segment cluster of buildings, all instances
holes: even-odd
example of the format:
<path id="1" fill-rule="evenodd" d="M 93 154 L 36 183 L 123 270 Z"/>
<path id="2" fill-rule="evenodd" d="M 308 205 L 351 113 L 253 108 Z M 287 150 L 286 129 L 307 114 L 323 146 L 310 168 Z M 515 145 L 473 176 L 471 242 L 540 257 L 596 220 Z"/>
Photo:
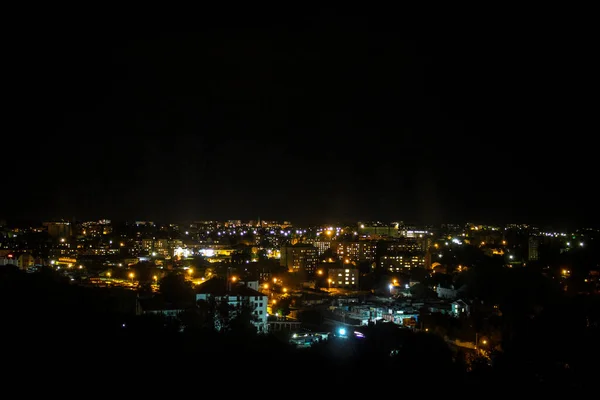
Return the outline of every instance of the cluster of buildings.
<path id="1" fill-rule="evenodd" d="M 549 242 L 561 242 L 562 252 L 578 246 L 585 246 L 586 233 L 546 232 L 528 225 L 491 226 L 471 224 L 417 227 L 403 223 L 358 222 L 352 225 L 296 227 L 289 222 L 269 221 L 199 221 L 182 224 L 158 224 L 151 221 L 140 221 L 117 223 L 105 219 L 96 221 L 45 221 L 36 226 L 10 227 L 0 222 L 0 265 L 13 264 L 25 269 L 46 264 L 62 265 L 75 264 L 85 265 L 87 261 L 100 258 L 125 265 L 151 259 L 157 262 L 200 256 L 210 263 L 229 263 L 243 245 L 249 262 L 265 259 L 276 260 L 290 272 L 301 274 L 309 278 L 316 277 L 324 262 L 340 265 L 330 278 L 331 287 L 350 287 L 357 285 L 356 266 L 367 263 L 374 268 L 383 268 L 393 273 L 417 267 L 434 268 L 448 263 L 444 258 L 452 248 L 464 244 L 474 244 L 482 248 L 487 254 L 503 256 L 508 263 L 521 264 L 538 260 L 540 246 Z"/>
<path id="2" fill-rule="evenodd" d="M 247 281 L 231 279 L 212 278 L 195 287 L 195 300 L 218 304 L 226 303 L 231 311 L 226 319 L 233 319 L 244 307 L 252 313 L 252 322 L 258 333 L 281 331 L 298 332 L 303 326 L 298 316 L 301 312 L 311 309 L 317 309 L 323 316 L 323 326 L 340 327 L 347 327 L 348 330 L 378 322 L 390 322 L 406 328 L 420 329 L 420 312 L 440 313 L 457 317 L 470 314 L 470 306 L 468 302 L 457 297 L 459 292 L 454 291 L 455 296 L 443 298 L 423 300 L 412 300 L 408 291 L 401 297 L 376 296 L 371 293 L 352 295 L 325 292 L 315 300 L 300 300 L 301 306 L 295 308 L 289 316 L 276 315 L 273 305 L 276 301 L 259 281 Z M 139 301 L 138 314 L 158 314 L 175 318 L 186 309 L 162 304 L 158 307 L 153 307 L 151 301 Z M 227 322 L 222 314 L 214 313 L 214 327 L 219 330 L 226 326 Z M 294 290 L 289 296 L 301 298 L 312 297 L 301 290 Z"/>
<path id="3" fill-rule="evenodd" d="M 270 294 L 261 287 L 275 277 L 273 268 L 252 268 L 269 261 L 290 276 L 294 276 L 295 286 L 290 286 L 288 295 L 307 289 L 324 289 L 329 298 L 317 302 L 331 322 L 363 325 L 370 321 L 383 320 L 410 327 L 418 326 L 418 311 L 427 308 L 453 314 L 468 312 L 468 304 L 460 301 L 455 288 L 436 286 L 438 302 L 427 304 L 389 303 L 390 298 L 405 298 L 412 281 L 390 281 L 382 301 L 357 301 L 352 292 L 366 291 L 360 280 L 374 270 L 383 271 L 390 276 L 405 276 L 418 269 L 434 272 L 452 273 L 470 267 L 459 263 L 454 255 L 465 244 L 476 246 L 486 254 L 501 257 L 509 265 L 523 266 L 540 259 L 540 246 L 551 243 L 564 252 L 587 245 L 588 232 L 549 232 L 527 225 L 492 226 L 475 224 L 430 226 L 419 227 L 404 223 L 358 222 L 353 224 L 298 227 L 289 222 L 257 220 L 199 221 L 182 224 L 160 224 L 150 221 L 138 221 L 118 223 L 105 219 L 94 221 L 47 221 L 35 226 L 13 227 L 0 221 L 0 266 L 12 265 L 29 272 L 48 266 L 91 279 L 110 278 L 121 270 L 128 271 L 123 280 L 130 280 L 132 289 L 137 278 L 132 268 L 144 262 L 166 269 L 182 266 L 196 278 L 197 300 L 224 299 L 231 305 L 252 304 L 258 332 L 297 328 L 293 318 L 279 318 L 269 310 Z M 227 278 L 222 285 L 216 277 L 224 278 L 217 271 L 233 267 L 247 275 L 233 286 Z M 146 307 L 144 311 L 176 314 L 178 310 L 156 310 Z"/>

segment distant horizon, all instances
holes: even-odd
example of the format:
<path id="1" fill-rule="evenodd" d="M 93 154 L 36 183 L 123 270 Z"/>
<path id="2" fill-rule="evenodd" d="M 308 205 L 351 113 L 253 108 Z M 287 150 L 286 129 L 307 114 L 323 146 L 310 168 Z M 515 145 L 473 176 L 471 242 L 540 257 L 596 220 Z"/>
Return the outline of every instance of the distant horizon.
<path id="1" fill-rule="evenodd" d="M 116 221 L 140 220 L 167 221 L 254 219 L 288 220 L 298 227 L 347 221 L 399 219 L 422 226 L 467 221 L 496 225 L 519 223 L 554 229 L 600 226 L 596 188 L 598 166 L 595 147 L 585 134 L 594 123 L 590 105 L 579 92 L 595 74 L 593 63 L 573 62 L 573 54 L 588 55 L 590 44 L 573 32 L 561 32 L 562 41 L 536 42 L 534 48 L 519 35 L 479 35 L 458 41 L 446 36 L 408 40 L 398 32 L 381 30 L 381 20 L 362 14 L 358 16 L 307 17 L 283 24 L 271 18 L 261 33 L 238 28 L 224 31 L 221 23 L 188 32 L 174 32 L 158 28 L 150 34 L 128 29 L 106 29 L 88 25 L 72 30 L 57 30 L 55 21 L 30 27 L 36 34 L 34 50 L 27 34 L 10 41 L 19 50 L 7 65 L 11 78 L 4 90 L 9 101 L 6 124 L 17 127 L 2 138 L 12 162 L 6 170 L 7 190 L 0 203 L 0 212 L 12 219 L 38 220 L 58 216 L 90 220 L 105 216 Z"/>
<path id="2" fill-rule="evenodd" d="M 125 218 L 121 217 L 113 218 L 109 216 L 97 217 L 81 217 L 73 216 L 71 217 L 50 217 L 46 218 L 32 217 L 0 217 L 0 221 L 4 222 L 6 226 L 33 226 L 37 223 L 64 221 L 74 223 L 108 220 L 112 223 L 126 223 L 140 221 L 148 221 L 158 225 L 167 224 L 190 224 L 195 222 L 214 221 L 220 222 L 235 221 L 240 221 L 244 223 L 261 220 L 261 221 L 288 222 L 293 226 L 321 226 L 325 225 L 346 226 L 357 224 L 361 222 L 373 223 L 377 222 L 387 224 L 391 224 L 397 222 L 404 222 L 407 226 L 428 227 L 440 227 L 444 225 L 457 225 L 462 226 L 469 224 L 493 226 L 526 225 L 542 229 L 568 230 L 589 229 L 600 229 L 600 226 L 593 224 L 578 224 L 574 223 L 568 224 L 536 223 L 524 221 L 501 222 L 493 221 L 493 217 L 488 221 L 469 219 L 458 221 L 451 221 L 435 223 L 430 223 L 399 218 L 391 219 L 372 219 L 360 218 L 354 219 L 326 220 L 319 222 L 315 220 L 309 221 L 298 222 L 291 218 L 270 218 L 266 217 L 246 218 L 188 218 L 184 219 L 178 218 L 171 219 L 165 218 Z"/>

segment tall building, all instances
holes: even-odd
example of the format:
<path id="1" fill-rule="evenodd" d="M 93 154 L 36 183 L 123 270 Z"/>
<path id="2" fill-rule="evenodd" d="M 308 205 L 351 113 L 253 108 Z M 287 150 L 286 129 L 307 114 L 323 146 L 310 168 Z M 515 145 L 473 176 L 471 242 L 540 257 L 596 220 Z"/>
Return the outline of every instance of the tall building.
<path id="1" fill-rule="evenodd" d="M 539 255 L 538 251 L 539 245 L 539 240 L 537 237 L 533 236 L 529 236 L 528 241 L 528 260 L 531 261 L 535 261 L 539 259 Z"/>
<path id="2" fill-rule="evenodd" d="M 357 289 L 359 284 L 359 272 L 358 268 L 353 268 L 344 267 L 340 268 L 330 268 L 328 272 L 328 284 L 329 288 L 334 287 L 348 289 Z"/>
<path id="3" fill-rule="evenodd" d="M 49 235 L 53 238 L 67 238 L 71 236 L 73 232 L 73 228 L 71 223 L 67 221 L 47 221 L 42 224 L 46 228 Z"/>
<path id="4" fill-rule="evenodd" d="M 351 262 L 374 261 L 376 254 L 377 242 L 372 240 L 362 240 L 358 241 L 337 241 L 333 242 L 332 247 L 338 258 L 340 260 L 344 262 Z"/>
<path id="5" fill-rule="evenodd" d="M 296 273 L 301 272 L 305 273 L 307 277 L 314 276 L 319 262 L 318 250 L 314 245 L 299 243 L 294 245 L 286 245 L 281 248 L 281 252 L 280 265 L 285 267 L 289 270 L 287 271 Z"/>

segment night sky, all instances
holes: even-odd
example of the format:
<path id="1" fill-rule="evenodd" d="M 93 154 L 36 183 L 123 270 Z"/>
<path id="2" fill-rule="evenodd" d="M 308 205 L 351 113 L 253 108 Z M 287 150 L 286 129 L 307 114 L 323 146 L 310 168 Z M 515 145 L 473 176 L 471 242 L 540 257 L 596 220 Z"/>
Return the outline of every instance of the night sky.
<path id="1" fill-rule="evenodd" d="M 528 223 L 557 226 L 596 225 L 600 222 L 596 210 L 598 182 L 597 120 L 591 116 L 596 84 L 590 80 L 595 52 L 572 34 L 541 35 L 535 32 L 515 31 L 456 36 L 439 33 L 424 39 L 407 38 L 391 25 L 361 16 L 314 17 L 260 25 L 261 29 L 206 24 L 198 31 L 131 30 L 84 25 L 39 30 L 14 40 L 6 52 L 5 94 L 9 100 L 2 139 L 4 188 L 0 210 L 0 218 L 146 219 L 169 222 L 205 219 L 285 219 L 297 224 L 378 219 L 414 223 Z"/>

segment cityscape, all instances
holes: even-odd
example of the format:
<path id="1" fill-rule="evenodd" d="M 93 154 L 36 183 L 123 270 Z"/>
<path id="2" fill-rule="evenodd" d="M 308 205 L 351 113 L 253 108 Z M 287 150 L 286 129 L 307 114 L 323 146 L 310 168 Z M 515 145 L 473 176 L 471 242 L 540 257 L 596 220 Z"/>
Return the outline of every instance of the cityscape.
<path id="1" fill-rule="evenodd" d="M 59 355 L 83 366 L 107 357 L 118 366 L 134 358 L 136 363 L 196 360 L 209 372 L 228 366 L 251 365 L 258 359 L 283 366 L 251 376 L 275 379 L 296 376 L 298 368 L 331 376 L 337 372 L 388 381 L 396 376 L 416 382 L 426 381 L 434 374 L 440 382 L 461 382 L 478 388 L 496 384 L 503 378 L 531 388 L 586 388 L 597 371 L 600 284 L 599 229 L 583 228 L 570 231 L 549 231 L 528 224 L 490 225 L 475 223 L 418 226 L 405 222 L 360 221 L 348 223 L 298 226 L 289 221 L 256 220 L 196 221 L 181 223 L 100 220 L 84 221 L 61 219 L 25 224 L 1 223 L 0 246 L 1 290 L 5 306 L 5 347 L 18 340 L 28 343 L 22 353 L 36 352 L 48 359 Z"/>
<path id="2" fill-rule="evenodd" d="M 80 19 L 53 6 L 53 11 L 21 21 L 10 38 L 5 90 L 8 133 L 3 136 L 5 192 L 0 203 L 0 278 L 3 379 L 8 395 L 146 397 L 166 396 L 349 398 L 379 396 L 504 398 L 596 392 L 600 351 L 600 217 L 597 200 L 598 156 L 586 133 L 596 121 L 587 96 L 579 94 L 594 78 L 591 37 L 579 11 L 577 29 L 564 29 L 563 12 L 517 24 L 494 11 L 471 35 L 458 38 L 441 28 L 424 38 L 406 38 L 398 13 L 289 13 L 277 19 L 272 13 L 196 13 L 196 30 L 172 30 L 164 23 L 106 8 L 79 9 Z M 545 36 L 560 27 L 558 39 Z"/>

